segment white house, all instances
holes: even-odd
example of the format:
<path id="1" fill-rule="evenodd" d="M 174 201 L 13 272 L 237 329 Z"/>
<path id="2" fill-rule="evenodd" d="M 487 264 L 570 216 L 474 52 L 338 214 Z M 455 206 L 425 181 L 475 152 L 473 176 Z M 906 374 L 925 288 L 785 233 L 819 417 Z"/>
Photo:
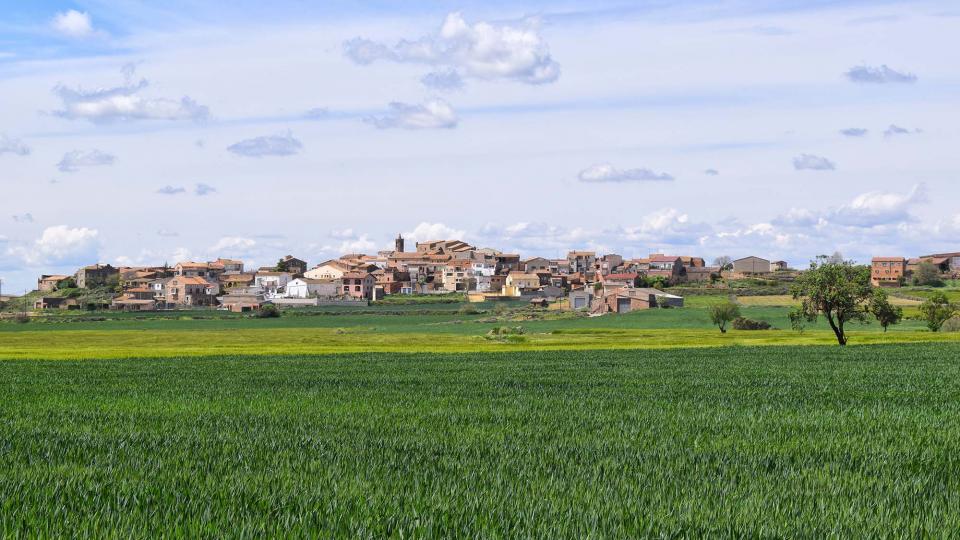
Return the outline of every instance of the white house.
<path id="1" fill-rule="evenodd" d="M 293 278 L 293 274 L 284 272 L 263 271 L 265 272 L 257 272 L 254 283 L 255 288 L 259 289 L 268 299 L 278 295 L 283 291 L 286 286 Z"/>
<path id="2" fill-rule="evenodd" d="M 297 278 L 292 280 L 286 284 L 284 296 L 288 298 L 336 297 L 340 287 L 336 281 L 332 280 L 301 278 Z"/>

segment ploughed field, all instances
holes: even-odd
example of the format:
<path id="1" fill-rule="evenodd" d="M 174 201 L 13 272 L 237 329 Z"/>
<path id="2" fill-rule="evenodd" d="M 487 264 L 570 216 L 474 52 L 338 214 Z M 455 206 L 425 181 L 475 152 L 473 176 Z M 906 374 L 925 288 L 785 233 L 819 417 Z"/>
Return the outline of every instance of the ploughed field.
<path id="1" fill-rule="evenodd" d="M 163 531 L 173 536 L 481 536 L 485 537 L 686 536 L 949 536 L 960 529 L 960 349 L 956 342 L 850 346 L 787 346 L 428 354 L 366 353 L 361 354 L 48 360 L 29 359 L 0 361 L 0 535 L 154 537 Z"/>

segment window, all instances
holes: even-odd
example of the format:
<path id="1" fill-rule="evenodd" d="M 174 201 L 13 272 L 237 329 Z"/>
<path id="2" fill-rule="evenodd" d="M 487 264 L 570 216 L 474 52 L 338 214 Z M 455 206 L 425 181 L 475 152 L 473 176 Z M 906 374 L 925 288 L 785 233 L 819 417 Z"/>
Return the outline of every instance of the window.
<path id="1" fill-rule="evenodd" d="M 355 286 L 355 291 L 358 292 L 362 289 L 361 288 L 358 284 L 358 286 Z"/>

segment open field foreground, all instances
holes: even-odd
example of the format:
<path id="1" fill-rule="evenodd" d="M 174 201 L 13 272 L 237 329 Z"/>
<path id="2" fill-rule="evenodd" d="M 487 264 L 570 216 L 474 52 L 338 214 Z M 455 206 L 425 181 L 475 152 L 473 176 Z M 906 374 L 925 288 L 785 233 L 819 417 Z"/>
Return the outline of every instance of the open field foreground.
<path id="1" fill-rule="evenodd" d="M 1 535 L 129 537 L 236 535 L 451 537 L 722 536 L 883 537 L 951 536 L 960 522 L 960 343 L 839 347 L 744 347 L 627 351 L 520 352 L 493 354 L 385 354 L 184 358 L 68 361 L 16 360 L 0 362 L 0 529 Z"/>

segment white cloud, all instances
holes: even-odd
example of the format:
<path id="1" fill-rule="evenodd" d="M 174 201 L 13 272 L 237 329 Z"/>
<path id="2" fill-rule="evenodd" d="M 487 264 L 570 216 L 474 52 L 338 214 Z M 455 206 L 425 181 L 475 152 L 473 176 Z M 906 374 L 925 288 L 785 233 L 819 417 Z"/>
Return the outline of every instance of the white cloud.
<path id="1" fill-rule="evenodd" d="M 357 64 L 366 65 L 378 60 L 422 64 L 443 67 L 463 77 L 486 80 L 506 79 L 531 84 L 541 84 L 555 82 L 560 74 L 560 66 L 551 56 L 547 45 L 540 35 L 538 21 L 532 18 L 513 25 L 478 22 L 470 26 L 459 13 L 450 13 L 445 19 L 438 33 L 420 38 L 414 41 L 402 40 L 391 46 L 364 38 L 355 38 L 344 43 L 344 53 Z"/>
<path id="2" fill-rule="evenodd" d="M 672 245 L 687 246 L 696 244 L 712 232 L 712 227 L 706 223 L 696 222 L 690 219 L 689 215 L 674 208 L 667 208 L 643 216 L 639 224 L 634 226 L 626 227 L 622 230 L 626 238 L 632 241 L 642 241 L 652 245 Z"/>
<path id="3" fill-rule="evenodd" d="M 20 139 L 16 139 L 10 138 L 5 135 L 0 135 L 0 156 L 6 153 L 21 156 L 26 156 L 31 153 L 31 149 Z"/>
<path id="4" fill-rule="evenodd" d="M 802 154 L 793 159 L 793 165 L 796 170 L 835 170 L 835 163 L 825 157 L 808 154 Z"/>
<path id="5" fill-rule="evenodd" d="M 94 264 L 97 260 L 99 249 L 99 234 L 97 230 L 83 227 L 73 228 L 63 225 L 46 228 L 38 239 L 31 246 L 14 248 L 10 251 L 22 258 L 25 264 L 29 266 L 47 265 L 56 266 Z"/>
<path id="6" fill-rule="evenodd" d="M 187 95 L 178 100 L 165 98 L 148 98 L 139 94 L 150 85 L 145 78 L 136 83 L 128 82 L 122 86 L 89 90 L 69 88 L 63 85 L 56 86 L 53 91 L 61 99 L 63 108 L 52 112 L 57 116 L 73 120 L 84 119 L 94 123 L 109 123 L 114 121 L 145 120 L 202 120 L 208 118 L 209 112 L 207 107 L 199 104 Z"/>
<path id="7" fill-rule="evenodd" d="M 243 237 L 223 237 L 209 249 L 215 254 L 220 255 L 232 254 L 236 255 L 243 254 L 249 254 L 253 249 L 257 247 L 257 243 L 254 239 Z"/>
<path id="8" fill-rule="evenodd" d="M 210 185 L 202 183 L 197 183 L 194 188 L 194 192 L 196 196 L 205 196 L 209 194 L 216 193 L 217 189 Z"/>
<path id="9" fill-rule="evenodd" d="M 878 67 L 862 65 L 850 68 L 845 74 L 848 79 L 855 83 L 881 84 L 892 83 L 913 83 L 918 80 L 917 75 L 910 73 L 897 71 L 888 67 L 887 65 L 882 65 Z"/>
<path id="10" fill-rule="evenodd" d="M 285 134 L 262 136 L 249 139 L 243 140 L 227 147 L 227 150 L 235 154 L 242 156 L 258 158 L 268 156 L 288 156 L 300 153 L 303 149 L 303 144 L 289 132 Z"/>
<path id="11" fill-rule="evenodd" d="M 339 247 L 339 253 L 344 254 L 369 253 L 377 251 L 377 244 L 369 238 L 367 234 L 361 234 L 355 238 L 342 241 Z"/>
<path id="12" fill-rule="evenodd" d="M 34 219 L 31 213 L 23 213 L 25 214 L 13 215 L 12 217 L 13 221 L 17 223 L 33 223 Z"/>
<path id="13" fill-rule="evenodd" d="M 705 175 L 712 176 L 717 176 L 721 173 L 716 169 L 710 168 L 711 169 L 706 169 L 704 172 Z"/>
<path id="14" fill-rule="evenodd" d="M 166 229 L 160 229 L 157 231 L 157 235 L 163 237 L 178 237 L 179 233 L 175 231 L 171 231 Z"/>
<path id="15" fill-rule="evenodd" d="M 157 194 L 170 195 L 174 195 L 183 193 L 187 192 L 185 188 L 179 186 L 175 187 L 170 185 L 167 185 L 157 190 Z"/>
<path id="16" fill-rule="evenodd" d="M 578 178 L 583 182 L 595 183 L 610 182 L 655 181 L 671 181 L 675 179 L 672 175 L 665 173 L 658 173 L 646 168 L 622 169 L 618 169 L 607 163 L 602 164 L 597 164 L 580 171 Z"/>
<path id="17" fill-rule="evenodd" d="M 51 21 L 51 26 L 54 30 L 62 35 L 72 38 L 84 38 L 93 36 L 97 33 L 94 29 L 90 15 L 85 12 L 81 12 L 71 9 L 64 12 L 57 13 Z"/>
<path id="18" fill-rule="evenodd" d="M 58 169 L 63 172 L 76 172 L 82 167 L 105 166 L 112 165 L 116 160 L 115 156 L 108 154 L 96 149 L 88 151 L 76 150 L 66 153 L 57 165 Z"/>
<path id="19" fill-rule="evenodd" d="M 449 103 L 441 99 L 432 99 L 420 104 L 410 104 L 395 102 L 389 103 L 389 110 L 381 115 L 367 116 L 364 121 L 373 125 L 379 129 L 401 128 L 406 129 L 451 129 L 456 127 L 458 123 L 457 115 Z"/>
<path id="20" fill-rule="evenodd" d="M 912 219 L 909 213 L 910 208 L 915 205 L 926 201 L 926 187 L 922 184 L 917 184 L 909 193 L 870 192 L 859 195 L 851 202 L 841 206 L 829 214 L 826 218 L 829 222 L 856 227 L 874 227 L 908 221 Z"/>
<path id="21" fill-rule="evenodd" d="M 414 242 L 420 242 L 447 239 L 452 239 L 463 240 L 466 233 L 464 230 L 453 228 L 442 223 L 438 223 L 420 222 L 412 231 L 404 232 L 402 236 Z"/>

